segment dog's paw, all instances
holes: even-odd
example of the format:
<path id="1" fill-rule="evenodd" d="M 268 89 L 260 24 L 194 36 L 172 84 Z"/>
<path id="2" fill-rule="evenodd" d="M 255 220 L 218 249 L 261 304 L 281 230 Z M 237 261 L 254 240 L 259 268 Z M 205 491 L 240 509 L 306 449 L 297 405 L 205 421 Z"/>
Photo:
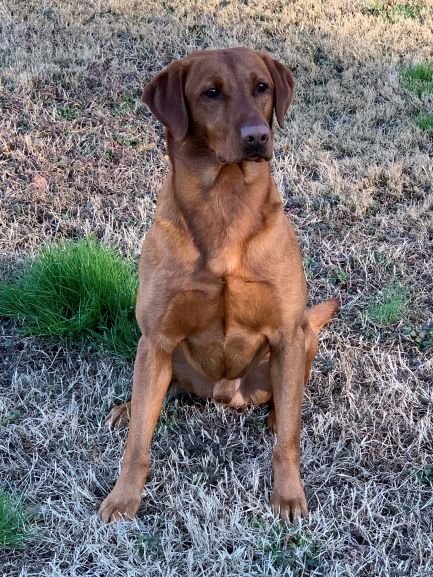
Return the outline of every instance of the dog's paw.
<path id="1" fill-rule="evenodd" d="M 128 402 L 123 404 L 114 406 L 107 415 L 104 422 L 106 426 L 110 429 L 116 428 L 120 428 L 127 425 L 129 421 L 130 417 L 130 404 L 132 403 Z"/>
<path id="2" fill-rule="evenodd" d="M 129 490 L 124 490 L 115 486 L 111 493 L 108 495 L 102 503 L 98 512 L 99 518 L 105 523 L 109 523 L 113 521 L 119 521 L 130 520 L 134 518 L 140 505 L 141 499 L 141 493 L 137 494 Z"/>
<path id="3" fill-rule="evenodd" d="M 295 523 L 297 519 L 305 518 L 308 514 L 308 508 L 304 490 L 300 484 L 291 487 L 287 490 L 283 492 L 279 492 L 274 489 L 271 498 L 271 506 L 273 514 L 285 522 Z"/>

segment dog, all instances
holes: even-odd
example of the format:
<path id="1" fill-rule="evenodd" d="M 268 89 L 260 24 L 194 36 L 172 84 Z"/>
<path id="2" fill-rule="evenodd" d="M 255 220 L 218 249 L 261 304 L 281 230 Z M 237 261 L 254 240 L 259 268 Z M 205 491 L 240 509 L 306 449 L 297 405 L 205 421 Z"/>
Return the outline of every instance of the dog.
<path id="1" fill-rule="evenodd" d="M 136 317 L 141 333 L 135 361 L 131 402 L 112 409 L 106 422 L 111 426 L 119 425 L 130 415 L 130 425 L 121 473 L 112 491 L 101 504 L 98 515 L 105 522 L 136 516 L 150 465 L 150 444 L 165 396 L 172 382 L 192 393 L 232 407 L 273 402 L 269 422 L 277 436 L 272 458 L 273 486 L 271 501 L 272 511 L 287 523 L 307 514 L 307 504 L 300 475 L 300 436 L 302 399 L 318 344 L 317 334 L 340 307 L 337 297 L 306 310 L 307 290 L 298 241 L 288 217 L 284 214 L 281 199 L 271 176 L 270 162 L 273 152 L 273 115 L 281 128 L 294 92 L 294 78 L 286 67 L 268 55 L 244 48 L 199 51 L 170 64 L 144 88 L 143 101 L 165 127 L 171 168 L 159 194 L 154 223 L 146 235 L 140 258 Z"/>

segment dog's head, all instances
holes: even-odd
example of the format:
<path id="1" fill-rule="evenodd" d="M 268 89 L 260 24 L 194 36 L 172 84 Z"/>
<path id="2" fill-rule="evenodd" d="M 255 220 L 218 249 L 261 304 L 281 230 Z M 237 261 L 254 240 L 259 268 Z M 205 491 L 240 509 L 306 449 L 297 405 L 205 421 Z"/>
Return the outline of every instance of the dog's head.
<path id="1" fill-rule="evenodd" d="M 153 113 L 165 126 L 176 141 L 190 140 L 213 152 L 220 163 L 238 163 L 245 160 L 258 161 L 271 159 L 273 143 L 272 121 L 274 110 L 279 124 L 283 128 L 285 114 L 293 96 L 294 80 L 289 70 L 268 55 L 244 48 L 236 48 L 196 52 L 181 60 L 174 61 L 144 88 L 143 99 Z"/>

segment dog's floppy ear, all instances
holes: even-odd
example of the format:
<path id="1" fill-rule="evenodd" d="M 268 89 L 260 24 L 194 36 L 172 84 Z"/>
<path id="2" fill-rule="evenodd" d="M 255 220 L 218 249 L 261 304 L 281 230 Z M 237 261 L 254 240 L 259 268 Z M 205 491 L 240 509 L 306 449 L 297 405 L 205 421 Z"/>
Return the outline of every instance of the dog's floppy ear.
<path id="1" fill-rule="evenodd" d="M 178 140 L 182 140 L 186 135 L 188 131 L 188 114 L 186 106 L 184 91 L 184 79 L 185 71 L 183 66 L 179 62 L 175 61 L 155 77 L 154 80 L 145 86 L 143 92 L 142 99 L 159 121 L 161 121 L 174 136 Z"/>
<path id="2" fill-rule="evenodd" d="M 284 127 L 284 118 L 293 96 L 295 82 L 291 73 L 285 66 L 265 54 L 263 54 L 264 59 L 273 80 L 275 87 L 274 102 L 274 106 L 279 126 L 282 128 Z"/>

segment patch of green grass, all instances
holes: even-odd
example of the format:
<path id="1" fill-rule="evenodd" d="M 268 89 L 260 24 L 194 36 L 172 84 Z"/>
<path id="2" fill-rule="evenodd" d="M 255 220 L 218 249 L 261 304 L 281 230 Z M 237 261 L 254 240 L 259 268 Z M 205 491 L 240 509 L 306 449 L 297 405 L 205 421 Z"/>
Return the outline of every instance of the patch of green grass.
<path id="1" fill-rule="evenodd" d="M 128 136 L 125 136 L 114 134 L 113 133 L 112 137 L 114 141 L 124 146 L 138 147 L 141 143 L 140 139 L 136 138 L 132 138 Z"/>
<path id="2" fill-rule="evenodd" d="M 420 327 L 416 327 L 413 325 L 409 325 L 403 328 L 403 334 L 406 338 L 412 342 L 423 352 L 433 348 L 433 323 L 426 322 Z"/>
<path id="3" fill-rule="evenodd" d="M 149 534 L 141 533 L 137 535 L 137 542 L 139 553 L 142 558 L 149 557 L 155 561 L 162 552 L 162 548 L 160 540 L 157 536 Z"/>
<path id="4" fill-rule="evenodd" d="M 387 326 L 401 320 L 407 312 L 409 300 L 409 292 L 398 283 L 394 284 L 384 289 L 371 303 L 366 310 L 367 318 L 379 326 Z"/>
<path id="5" fill-rule="evenodd" d="M 106 158 L 111 162 L 115 160 L 116 156 L 114 150 L 109 148 L 105 152 Z"/>
<path id="6" fill-rule="evenodd" d="M 314 262 L 314 259 L 310 257 L 304 257 L 303 260 L 304 267 L 307 268 L 311 266 Z"/>
<path id="7" fill-rule="evenodd" d="M 328 279 L 331 284 L 335 285 L 343 283 L 348 279 L 348 274 L 342 269 L 338 267 L 333 267 L 329 273 L 328 274 Z"/>
<path id="8" fill-rule="evenodd" d="M 366 5 L 361 8 L 361 12 L 368 15 L 375 16 L 383 16 L 387 14 L 387 6 L 385 2 L 376 1 L 372 1 Z"/>
<path id="9" fill-rule="evenodd" d="M 122 98 L 122 102 L 116 107 L 114 108 L 113 113 L 115 115 L 122 115 L 127 114 L 133 111 L 134 111 L 136 104 L 136 99 L 133 97 L 129 95 L 124 95 Z"/>
<path id="10" fill-rule="evenodd" d="M 270 559 L 272 566 L 276 568 L 288 570 L 295 576 L 308 575 L 313 570 L 315 575 L 320 576 L 323 574 L 320 564 L 320 544 L 306 531 L 299 529 L 295 530 L 287 524 L 280 521 L 275 521 L 270 527 L 266 534 L 266 539 L 263 547 L 263 551 Z M 254 516 L 252 520 L 252 526 L 261 532 L 265 529 L 267 524 L 265 520 L 259 516 Z M 254 575 L 261 575 L 260 571 Z"/>
<path id="11" fill-rule="evenodd" d="M 21 416 L 21 411 L 18 409 L 11 409 L 6 415 L 0 423 L 2 426 L 6 426 L 10 424 L 14 424 L 18 422 Z"/>
<path id="12" fill-rule="evenodd" d="M 415 119 L 416 124 L 423 130 L 430 134 L 433 134 L 433 113 L 421 112 Z"/>
<path id="13" fill-rule="evenodd" d="M 433 484 L 433 465 L 431 464 L 426 464 L 423 469 L 417 473 L 417 477 L 420 482 L 425 485 L 432 486 Z"/>
<path id="14" fill-rule="evenodd" d="M 396 4 L 383 1 L 373 1 L 361 8 L 361 13 L 376 17 L 380 17 L 390 23 L 395 23 L 399 17 L 408 19 L 419 20 L 422 14 L 422 6 L 417 4 L 402 3 Z"/>
<path id="15" fill-rule="evenodd" d="M 417 65 L 411 65 L 404 68 L 402 72 L 402 78 L 404 87 L 411 92 L 415 93 L 420 99 L 423 94 L 429 94 L 433 93 L 433 62 L 428 62 L 426 63 L 421 63 Z"/>
<path id="16" fill-rule="evenodd" d="M 419 4 L 400 3 L 390 7 L 391 17 L 396 16 L 400 16 L 407 19 L 419 20 L 421 18 L 422 10 L 422 6 Z"/>
<path id="17" fill-rule="evenodd" d="M 58 110 L 59 114 L 63 119 L 68 120 L 73 120 L 77 118 L 78 116 L 78 111 L 74 109 L 68 107 L 64 107 Z"/>
<path id="18" fill-rule="evenodd" d="M 28 535 L 26 527 L 29 519 L 21 500 L 15 496 L 9 495 L 0 487 L 0 548 L 10 549 L 23 547 Z"/>
<path id="19" fill-rule="evenodd" d="M 46 247 L 34 261 L 28 263 L 13 282 L 0 282 L 0 316 L 17 320 L 19 331 L 24 335 L 57 336 L 67 339 L 81 340 L 82 344 L 89 343 L 107 348 L 129 359 L 133 359 L 139 337 L 139 331 L 135 319 L 135 304 L 138 279 L 135 265 L 125 259 L 115 250 L 92 239 L 85 239 L 77 242 L 65 241 L 56 246 Z"/>

